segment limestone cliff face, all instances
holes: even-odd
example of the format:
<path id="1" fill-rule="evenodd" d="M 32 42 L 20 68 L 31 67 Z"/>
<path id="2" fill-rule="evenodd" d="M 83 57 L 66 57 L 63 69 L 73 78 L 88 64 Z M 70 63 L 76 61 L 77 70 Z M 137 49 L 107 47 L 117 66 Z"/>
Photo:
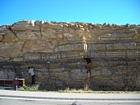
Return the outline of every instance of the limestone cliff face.
<path id="1" fill-rule="evenodd" d="M 82 88 L 87 81 L 88 76 L 86 72 L 85 65 L 85 61 L 80 56 L 85 53 L 84 44 L 85 42 L 87 45 L 87 50 L 86 54 L 88 54 L 91 56 L 92 64 L 92 76 L 90 80 L 90 88 L 96 90 L 121 90 L 123 89 L 136 90 L 140 89 L 140 65 L 140 26 L 126 24 L 120 26 L 115 24 L 109 25 L 111 24 L 98 24 L 75 22 L 70 23 L 66 22 L 54 22 L 32 21 L 20 21 L 10 25 L 6 25 L 0 26 L 0 78 L 13 78 L 17 76 L 26 78 L 27 84 L 30 82 L 28 76 L 27 67 L 35 67 L 36 73 L 36 81 L 41 84 L 41 88 L 51 90 L 62 89 L 67 87 L 78 88 Z"/>

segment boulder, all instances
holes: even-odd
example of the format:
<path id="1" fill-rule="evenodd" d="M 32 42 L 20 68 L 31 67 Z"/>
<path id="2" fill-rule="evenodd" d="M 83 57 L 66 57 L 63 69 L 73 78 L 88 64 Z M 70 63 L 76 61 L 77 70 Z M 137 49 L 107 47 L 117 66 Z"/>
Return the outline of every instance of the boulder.
<path id="1" fill-rule="evenodd" d="M 26 30 L 34 30 L 39 31 L 40 29 L 40 25 L 39 24 L 35 24 L 34 21 L 20 21 L 18 22 L 13 24 L 11 28 L 13 30 L 23 31 Z"/>

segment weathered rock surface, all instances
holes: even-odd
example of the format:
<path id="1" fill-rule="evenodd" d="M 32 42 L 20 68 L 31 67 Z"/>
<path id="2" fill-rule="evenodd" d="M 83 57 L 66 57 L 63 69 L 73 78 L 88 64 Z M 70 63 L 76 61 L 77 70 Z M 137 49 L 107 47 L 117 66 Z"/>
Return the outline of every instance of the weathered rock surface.
<path id="1" fill-rule="evenodd" d="M 73 88 L 83 88 L 88 79 L 88 75 L 86 73 L 85 65 L 85 61 L 81 58 L 81 54 L 84 53 L 84 43 L 88 44 L 87 45 L 87 54 L 91 55 L 92 63 L 92 76 L 90 79 L 90 88 L 96 90 L 122 90 L 127 87 L 128 90 L 140 90 L 140 70 L 140 25 L 130 25 L 128 24 L 120 26 L 115 24 L 110 25 L 105 23 L 103 25 L 99 24 L 86 23 L 74 22 L 69 23 L 67 22 L 54 22 L 32 21 L 20 21 L 10 25 L 6 25 L 0 26 L 0 78 L 9 78 L 22 77 L 26 78 L 27 84 L 30 83 L 27 73 L 27 67 L 35 67 L 36 73 L 36 81 L 41 84 L 39 88 L 50 90 L 64 89 L 68 87 Z"/>

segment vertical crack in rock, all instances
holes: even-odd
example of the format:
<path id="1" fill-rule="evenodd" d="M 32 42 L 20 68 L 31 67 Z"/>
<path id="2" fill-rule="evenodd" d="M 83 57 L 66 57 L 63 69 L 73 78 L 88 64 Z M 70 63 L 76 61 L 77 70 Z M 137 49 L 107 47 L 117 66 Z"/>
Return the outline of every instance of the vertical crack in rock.
<path id="1" fill-rule="evenodd" d="M 18 38 L 11 28 L 11 26 L 10 26 L 6 28 L 10 31 L 8 31 L 10 34 L 11 35 L 15 38 L 15 42 L 16 41 L 20 40 Z"/>
<path id="2" fill-rule="evenodd" d="M 25 40 L 21 48 L 21 52 L 23 52 L 24 47 L 26 43 L 26 42 Z"/>
<path id="3" fill-rule="evenodd" d="M 4 38 L 4 35 L 2 35 L 2 37 L 0 41 L 1 43 Z"/>

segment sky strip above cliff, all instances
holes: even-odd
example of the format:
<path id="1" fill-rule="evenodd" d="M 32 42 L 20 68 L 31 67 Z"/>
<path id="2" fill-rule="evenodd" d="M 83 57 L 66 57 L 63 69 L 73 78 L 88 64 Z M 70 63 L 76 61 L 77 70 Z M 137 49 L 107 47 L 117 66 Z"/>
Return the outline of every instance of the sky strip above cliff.
<path id="1" fill-rule="evenodd" d="M 140 8 L 139 3 L 140 5 L 140 0 L 0 0 L 0 25 L 8 24 L 12 24 L 18 21 L 23 20 L 39 20 L 48 21 L 67 22 L 78 22 L 93 23 L 98 24 L 96 23 L 102 24 L 106 22 L 106 23 L 123 25 L 128 23 L 131 24 L 136 24 L 136 25 L 140 24 Z"/>

